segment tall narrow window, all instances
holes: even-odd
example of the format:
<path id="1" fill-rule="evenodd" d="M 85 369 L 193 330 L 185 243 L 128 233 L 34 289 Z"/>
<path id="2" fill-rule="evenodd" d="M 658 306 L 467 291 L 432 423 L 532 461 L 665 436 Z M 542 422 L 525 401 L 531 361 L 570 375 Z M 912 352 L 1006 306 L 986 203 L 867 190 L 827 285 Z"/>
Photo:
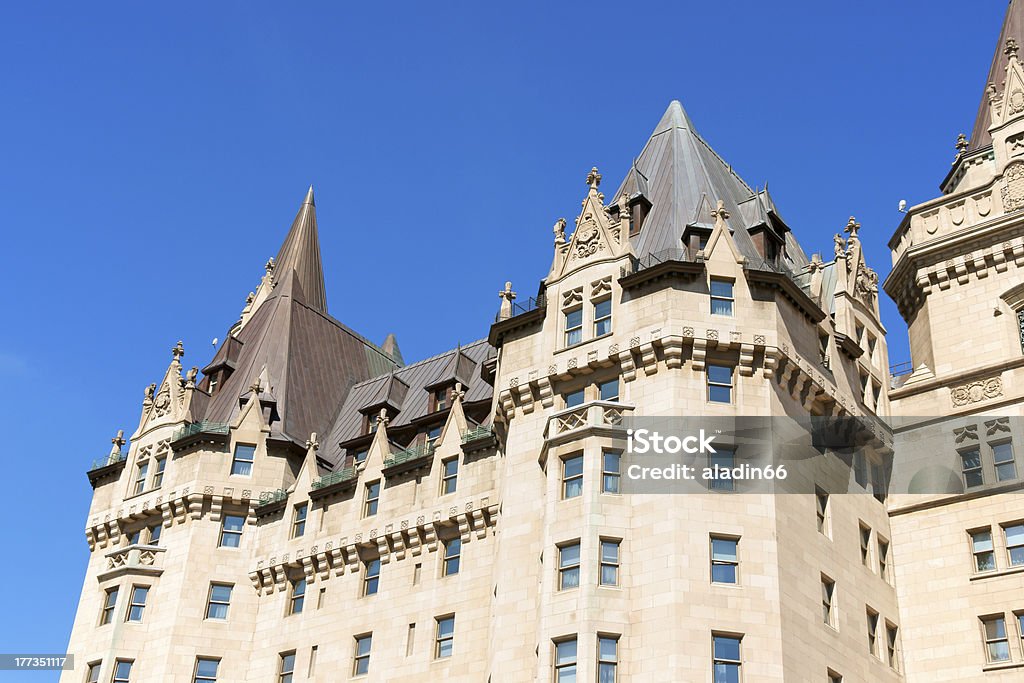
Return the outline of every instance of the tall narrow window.
<path id="1" fill-rule="evenodd" d="M 1011 568 L 1024 565 L 1024 524 L 1017 524 L 1004 527 L 1008 564 Z"/>
<path id="2" fill-rule="evenodd" d="M 594 336 L 599 337 L 612 332 L 612 303 L 610 298 L 594 302 Z"/>
<path id="3" fill-rule="evenodd" d="M 959 452 L 965 486 L 969 488 L 980 486 L 984 483 L 983 478 L 980 449 L 976 448 L 972 448 Z"/>
<path id="4" fill-rule="evenodd" d="M 213 620 L 227 620 L 232 590 L 232 585 L 212 583 L 209 591 L 206 618 Z"/>
<path id="5" fill-rule="evenodd" d="M 1005 442 L 991 445 L 994 458 L 997 481 L 1007 481 L 1016 479 L 1017 477 L 1014 454 L 1011 442 Z"/>
<path id="6" fill-rule="evenodd" d="M 619 382 L 617 378 L 603 383 L 599 383 L 598 386 L 599 399 L 603 401 L 616 402 L 619 400 Z"/>
<path id="7" fill-rule="evenodd" d="M 145 586 L 133 586 L 130 598 L 129 606 L 126 617 L 126 621 L 131 622 L 141 622 L 148 597 L 149 587 Z"/>
<path id="8" fill-rule="evenodd" d="M 620 492 L 621 469 L 621 457 L 620 453 L 613 451 L 604 451 L 602 454 L 602 492 L 617 494 Z"/>
<path id="9" fill-rule="evenodd" d="M 360 449 L 355 452 L 353 456 L 354 464 L 358 465 L 362 464 L 366 460 L 368 453 L 368 449 Z"/>
<path id="10" fill-rule="evenodd" d="M 434 410 L 435 412 L 442 411 L 448 408 L 448 401 L 449 393 L 448 388 L 442 388 L 434 391 L 433 396 Z"/>
<path id="11" fill-rule="evenodd" d="M 453 457 L 442 461 L 442 470 L 441 495 L 445 495 L 456 492 L 457 487 L 458 470 L 459 466 L 458 457 Z"/>
<path id="12" fill-rule="evenodd" d="M 740 683 L 741 665 L 741 638 L 733 636 L 719 635 L 713 634 L 713 668 L 714 672 L 713 679 L 716 683 Z"/>
<path id="13" fill-rule="evenodd" d="M 374 559 L 364 562 L 364 570 L 363 589 L 362 594 L 366 596 L 377 594 L 379 586 L 380 568 L 381 564 L 379 559 Z"/>
<path id="14" fill-rule="evenodd" d="M 161 488 L 166 464 L 166 457 L 160 457 L 155 459 L 155 470 L 152 484 L 152 488 Z"/>
<path id="15" fill-rule="evenodd" d="M 369 517 L 377 514 L 380 490 L 380 479 L 366 484 L 365 489 L 363 512 L 363 517 Z"/>
<path id="16" fill-rule="evenodd" d="M 289 605 L 289 614 L 298 614 L 302 613 L 304 606 L 304 599 L 307 585 L 306 580 L 304 578 L 292 581 L 292 587 Z"/>
<path id="17" fill-rule="evenodd" d="M 736 584 L 738 579 L 738 539 L 712 536 L 711 541 L 711 579 L 713 583 L 728 584 Z"/>
<path id="18" fill-rule="evenodd" d="M 411 623 L 408 625 L 406 647 L 406 657 L 412 656 L 414 649 L 416 623 Z"/>
<path id="19" fill-rule="evenodd" d="M 1009 644 L 1006 629 L 1005 618 L 1001 615 L 982 618 L 985 647 L 988 662 L 993 663 L 1010 661 Z"/>
<path id="20" fill-rule="evenodd" d="M 129 660 L 119 660 L 121 659 L 115 661 L 114 671 L 111 679 L 112 683 L 131 683 L 131 674 L 133 661 Z"/>
<path id="21" fill-rule="evenodd" d="M 152 526 L 148 527 L 148 537 L 147 541 L 150 546 L 158 546 L 162 535 L 162 524 L 159 523 Z"/>
<path id="22" fill-rule="evenodd" d="M 860 553 L 862 564 L 866 567 L 871 568 L 870 542 L 872 533 L 871 528 L 861 523 L 859 527 Z"/>
<path id="23" fill-rule="evenodd" d="M 897 671 L 900 669 L 899 661 L 898 634 L 898 627 L 887 621 L 886 626 L 887 659 L 890 667 Z"/>
<path id="24" fill-rule="evenodd" d="M 576 308 L 576 309 L 564 312 L 565 338 L 565 346 L 571 346 L 580 343 L 582 340 L 583 308 Z"/>
<path id="25" fill-rule="evenodd" d="M 711 489 L 721 491 L 730 491 L 734 490 L 734 483 L 730 473 L 735 465 L 735 454 L 733 450 L 725 447 L 718 447 L 716 452 L 710 455 L 710 463 L 712 470 L 712 476 L 708 482 Z"/>
<path id="26" fill-rule="evenodd" d="M 577 638 L 573 638 L 560 640 L 555 642 L 555 674 L 554 679 L 555 683 L 576 683 L 577 679 Z"/>
<path id="27" fill-rule="evenodd" d="M 225 515 L 222 520 L 222 525 L 219 543 L 219 547 L 225 547 L 238 548 L 240 544 L 245 518 L 238 515 Z"/>
<path id="28" fill-rule="evenodd" d="M 878 555 L 878 560 L 879 576 L 887 582 L 891 583 L 890 571 L 889 552 L 890 546 L 888 541 L 876 534 Z"/>
<path id="29" fill-rule="evenodd" d="M 710 280 L 711 310 L 711 314 L 718 315 L 732 316 L 734 299 L 733 294 L 734 282 L 727 280 L 713 278 Z"/>
<path id="30" fill-rule="evenodd" d="M 235 475 L 250 476 L 252 472 L 256 447 L 254 445 L 238 444 L 235 449 L 230 474 Z"/>
<path id="31" fill-rule="evenodd" d="M 869 607 L 866 610 L 866 620 L 868 644 L 868 652 L 876 657 L 880 657 L 877 640 L 878 630 L 879 614 Z"/>
<path id="32" fill-rule="evenodd" d="M 89 663 L 87 674 L 86 683 L 99 683 L 100 677 L 99 679 L 102 662 Z"/>
<path id="33" fill-rule="evenodd" d="M 455 618 L 453 614 L 452 616 L 440 617 L 436 618 L 436 631 L 434 656 L 438 659 L 451 657 L 453 653 L 454 631 Z"/>
<path id="34" fill-rule="evenodd" d="M 559 590 L 565 590 L 579 587 L 580 569 L 580 546 L 579 542 L 576 542 L 558 546 L 559 568 L 559 579 L 558 586 Z"/>
<path id="35" fill-rule="evenodd" d="M 106 591 L 100 619 L 100 625 L 111 624 L 114 618 L 114 615 L 118 593 L 118 587 L 113 587 Z"/>
<path id="36" fill-rule="evenodd" d="M 871 483 L 873 496 L 880 502 L 885 502 L 886 496 L 886 485 L 882 466 L 879 463 L 871 462 Z"/>
<path id="37" fill-rule="evenodd" d="M 816 488 L 815 496 L 816 502 L 817 527 L 818 531 L 827 537 L 831 537 L 830 528 L 830 499 L 829 494 L 820 488 Z"/>
<path id="38" fill-rule="evenodd" d="M 308 503 L 304 503 L 294 508 L 291 532 L 291 538 L 298 538 L 304 535 L 306 520 L 308 512 Z"/>
<path id="39" fill-rule="evenodd" d="M 425 437 L 425 445 L 428 452 L 433 452 L 437 442 L 441 436 L 442 426 L 438 425 L 428 430 Z"/>
<path id="40" fill-rule="evenodd" d="M 823 623 L 834 628 L 836 625 L 834 607 L 834 600 L 835 582 L 826 576 L 821 574 L 822 611 Z"/>
<path id="41" fill-rule="evenodd" d="M 372 634 L 367 634 L 355 637 L 353 676 L 358 676 L 367 674 L 369 670 L 372 644 Z"/>
<path id="42" fill-rule="evenodd" d="M 219 660 L 211 658 L 197 658 L 195 668 L 194 683 L 215 683 L 217 680 L 217 676 L 219 665 Z"/>
<path id="43" fill-rule="evenodd" d="M 706 371 L 707 379 L 707 400 L 711 402 L 728 404 L 732 403 L 733 381 L 733 368 L 728 366 L 714 365 L 709 364 Z"/>
<path id="44" fill-rule="evenodd" d="M 136 478 L 133 491 L 134 494 L 138 494 L 144 492 L 145 488 L 148 470 L 148 462 L 144 462 L 137 465 Z"/>
<path id="45" fill-rule="evenodd" d="M 985 529 L 972 532 L 970 532 L 972 551 L 974 558 L 975 570 L 978 572 L 984 572 L 996 569 L 996 565 L 992 538 L 991 529 Z"/>
<path id="46" fill-rule="evenodd" d="M 460 569 L 461 551 L 461 538 L 456 537 L 443 543 L 444 552 L 443 556 L 442 575 L 447 576 L 458 574 Z"/>
<path id="47" fill-rule="evenodd" d="M 597 679 L 598 683 L 616 683 L 617 679 L 617 667 L 618 659 L 617 654 L 618 636 L 604 635 L 598 635 L 598 649 L 597 658 L 598 674 Z"/>
<path id="48" fill-rule="evenodd" d="M 582 495 L 583 483 L 583 471 L 584 459 L 582 454 L 565 458 L 562 462 L 562 499 L 574 498 Z"/>
<path id="49" fill-rule="evenodd" d="M 295 651 L 280 654 L 278 683 L 292 683 L 295 669 Z"/>
<path id="50" fill-rule="evenodd" d="M 619 559 L 620 541 L 607 539 L 600 540 L 600 573 L 599 577 L 600 585 L 605 586 L 619 586 L 619 571 L 620 563 Z"/>

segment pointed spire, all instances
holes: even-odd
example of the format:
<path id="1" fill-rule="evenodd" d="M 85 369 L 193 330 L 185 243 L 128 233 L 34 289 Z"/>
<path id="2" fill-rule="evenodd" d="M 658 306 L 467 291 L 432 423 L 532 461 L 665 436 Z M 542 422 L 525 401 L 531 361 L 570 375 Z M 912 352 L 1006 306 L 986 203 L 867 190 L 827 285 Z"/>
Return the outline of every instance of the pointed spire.
<path id="1" fill-rule="evenodd" d="M 992 124 L 990 108 L 990 90 L 993 85 L 1001 91 L 1010 57 L 1016 54 L 1017 44 L 1024 42 L 1024 0 L 1010 0 L 1007 11 L 993 57 L 973 129 L 969 139 L 969 151 L 974 151 L 992 143 L 988 130 Z"/>
<path id="2" fill-rule="evenodd" d="M 283 281 L 291 270 L 295 271 L 298 285 L 306 298 L 305 303 L 309 306 L 322 312 L 327 312 L 325 286 L 320 251 L 313 189 L 311 185 L 282 246 L 274 261 L 273 272 L 277 282 Z"/>
<path id="3" fill-rule="evenodd" d="M 394 333 L 389 333 L 380 348 L 387 355 L 399 365 L 403 365 L 404 361 Z"/>

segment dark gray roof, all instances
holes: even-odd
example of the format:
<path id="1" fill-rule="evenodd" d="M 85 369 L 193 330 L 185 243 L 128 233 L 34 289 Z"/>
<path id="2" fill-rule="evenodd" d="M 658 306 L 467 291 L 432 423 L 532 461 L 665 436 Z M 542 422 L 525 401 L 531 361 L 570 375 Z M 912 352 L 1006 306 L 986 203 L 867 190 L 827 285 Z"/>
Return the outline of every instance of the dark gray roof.
<path id="1" fill-rule="evenodd" d="M 313 189 L 311 185 L 275 260 L 275 276 L 278 282 L 294 269 L 308 305 L 315 310 L 326 312 L 327 308 L 325 288 L 319 244 Z"/>

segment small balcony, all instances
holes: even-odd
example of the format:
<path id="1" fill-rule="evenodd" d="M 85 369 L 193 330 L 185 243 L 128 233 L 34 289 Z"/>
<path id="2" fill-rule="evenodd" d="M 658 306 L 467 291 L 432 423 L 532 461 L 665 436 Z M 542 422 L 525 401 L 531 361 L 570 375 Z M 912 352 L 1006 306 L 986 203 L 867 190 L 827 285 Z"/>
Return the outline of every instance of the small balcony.
<path id="1" fill-rule="evenodd" d="M 631 415 L 635 407 L 633 405 L 610 401 L 593 401 L 557 412 L 549 417 L 544 432 L 545 439 L 550 443 L 558 443 L 571 440 L 587 435 L 591 432 L 602 433 L 613 436 L 620 436 L 623 431 L 622 423 L 625 416 Z"/>
<path id="2" fill-rule="evenodd" d="M 491 426 L 478 426 L 462 433 L 461 437 L 461 441 L 463 452 L 467 454 L 495 447 L 497 444 L 497 439 Z"/>
<path id="3" fill-rule="evenodd" d="M 397 452 L 385 459 L 382 473 L 386 476 L 394 476 L 413 469 L 430 465 L 435 448 L 435 443 L 430 442 L 417 445 Z"/>
<path id="4" fill-rule="evenodd" d="M 126 574 L 150 576 L 158 576 L 163 573 L 162 556 L 166 549 L 158 546 L 136 544 L 118 548 L 105 554 L 106 566 L 96 577 L 100 582 Z"/>
<path id="5" fill-rule="evenodd" d="M 347 488 L 354 486 L 358 478 L 358 473 L 355 467 L 347 467 L 323 476 L 318 479 L 313 481 L 311 485 L 310 497 L 314 499 L 328 496 L 341 491 Z"/>
<path id="6" fill-rule="evenodd" d="M 125 465 L 127 456 L 124 452 L 115 454 L 111 454 L 99 459 L 94 460 L 87 473 L 90 482 L 94 487 L 100 479 L 109 476 L 118 476 Z"/>
<path id="7" fill-rule="evenodd" d="M 257 517 L 272 513 L 284 508 L 289 494 L 286 489 L 278 489 L 273 491 L 267 491 L 260 493 L 255 510 Z"/>
<path id="8" fill-rule="evenodd" d="M 179 450 L 195 443 L 208 440 L 220 443 L 227 443 L 229 436 L 229 427 L 227 423 L 203 420 L 199 422 L 186 424 L 176 430 L 171 439 L 171 449 Z"/>

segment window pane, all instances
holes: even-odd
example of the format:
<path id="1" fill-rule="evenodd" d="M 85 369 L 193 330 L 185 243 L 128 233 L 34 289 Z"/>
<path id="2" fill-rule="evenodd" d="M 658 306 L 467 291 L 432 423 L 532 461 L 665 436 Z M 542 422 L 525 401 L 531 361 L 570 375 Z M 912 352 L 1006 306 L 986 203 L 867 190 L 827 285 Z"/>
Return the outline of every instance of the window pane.
<path id="1" fill-rule="evenodd" d="M 736 561 L 737 557 L 737 541 L 730 539 L 724 539 L 716 538 L 712 540 L 712 556 L 714 560 Z"/>
<path id="2" fill-rule="evenodd" d="M 234 531 L 241 532 L 244 524 L 244 518 L 240 516 L 226 515 L 224 518 L 224 529 L 227 531 Z"/>
<path id="3" fill-rule="evenodd" d="M 722 384 L 731 384 L 732 376 L 732 368 L 727 366 L 709 365 L 707 367 L 707 373 L 709 381 Z"/>
<path id="4" fill-rule="evenodd" d="M 604 318 L 611 315 L 611 299 L 606 299 L 606 300 L 595 303 L 594 310 L 595 319 Z"/>
<path id="5" fill-rule="evenodd" d="M 740 683 L 739 672 L 739 666 L 731 664 L 716 663 L 714 667 L 714 683 Z"/>
<path id="6" fill-rule="evenodd" d="M 584 401 L 584 390 L 580 390 L 565 395 L 565 399 L 566 407 L 569 408 L 575 407 L 581 405 Z"/>
<path id="7" fill-rule="evenodd" d="M 616 667 L 614 664 L 606 663 L 599 663 L 598 679 L 598 683 L 615 683 L 616 679 Z"/>
<path id="8" fill-rule="evenodd" d="M 1005 532 L 1008 546 L 1024 545 L 1024 525 L 1005 526 Z M 991 548 L 991 542 L 988 547 Z"/>
<path id="9" fill-rule="evenodd" d="M 372 641 L 372 637 L 365 637 L 357 639 L 357 653 L 360 655 L 364 655 L 369 654 L 371 647 Z"/>
<path id="10" fill-rule="evenodd" d="M 721 403 L 731 403 L 731 388 L 726 386 L 714 385 L 709 385 L 708 392 L 709 401 Z"/>
<path id="11" fill-rule="evenodd" d="M 617 640 L 613 638 L 600 637 L 599 640 L 599 657 L 601 661 L 612 662 L 617 660 Z"/>
<path id="12" fill-rule="evenodd" d="M 714 657 L 717 659 L 724 659 L 734 661 L 740 661 L 740 640 L 736 638 L 721 636 L 714 636 Z"/>
<path id="13" fill-rule="evenodd" d="M 556 665 L 571 663 L 575 662 L 577 658 L 577 641 L 574 639 L 557 643 L 556 648 Z"/>
<path id="14" fill-rule="evenodd" d="M 712 566 L 712 581 L 716 583 L 724 583 L 733 584 L 737 583 L 736 574 L 736 566 L 729 564 L 716 564 Z"/>
<path id="15" fill-rule="evenodd" d="M 609 563 L 618 563 L 618 556 L 619 544 L 615 542 L 607 542 L 605 541 L 601 543 L 601 561 Z"/>
<path id="16" fill-rule="evenodd" d="M 573 545 L 564 546 L 559 549 L 560 567 L 565 567 L 579 564 L 580 554 L 580 547 L 577 543 Z"/>
<path id="17" fill-rule="evenodd" d="M 1008 463 L 999 464 L 996 466 L 997 480 L 1000 481 L 1007 481 L 1015 479 L 1017 478 L 1015 465 L 1012 461 Z"/>
<path id="18" fill-rule="evenodd" d="M 218 667 L 218 661 L 207 659 L 199 659 L 197 665 L 197 675 L 203 677 L 216 678 Z"/>
<path id="19" fill-rule="evenodd" d="M 712 279 L 710 285 L 710 291 L 712 296 L 721 297 L 732 298 L 733 294 L 733 283 L 729 281 Z"/>
<path id="20" fill-rule="evenodd" d="M 974 552 L 979 552 L 992 550 L 992 544 L 991 533 L 987 531 L 972 533 L 972 543 Z M 1010 534 L 1010 528 L 1006 528 L 1008 542 L 1009 544 Z M 1021 527 L 1022 532 L 1024 532 L 1024 527 Z"/>
<path id="21" fill-rule="evenodd" d="M 231 586 L 223 585 L 214 585 L 211 590 L 211 599 L 217 602 L 224 602 L 226 603 L 230 601 L 231 593 Z"/>
<path id="22" fill-rule="evenodd" d="M 992 446 L 995 463 L 1001 463 L 1008 462 L 1013 460 L 1013 454 L 1012 445 L 1009 441 L 1005 443 L 997 444 Z"/>
<path id="23" fill-rule="evenodd" d="M 962 464 L 964 470 L 979 468 L 981 465 L 980 452 L 976 450 L 973 450 L 961 453 Z"/>
<path id="24" fill-rule="evenodd" d="M 578 327 L 582 326 L 582 308 L 565 313 L 566 329 L 578 328 Z"/>
<path id="25" fill-rule="evenodd" d="M 1009 646 L 1007 641 L 997 641 L 988 644 L 989 659 L 994 662 L 1001 661 L 1006 661 L 1010 659 L 1009 650 Z"/>
<path id="26" fill-rule="evenodd" d="M 599 385 L 600 400 L 608 401 L 617 400 L 619 395 L 619 384 L 617 380 L 613 380 Z"/>
<path id="27" fill-rule="evenodd" d="M 567 478 L 580 475 L 583 473 L 583 456 L 575 456 L 575 457 L 564 459 L 564 465 L 563 476 Z"/>
<path id="28" fill-rule="evenodd" d="M 712 298 L 711 301 L 711 313 L 718 315 L 727 315 L 731 316 L 733 310 L 732 301 Z"/>

